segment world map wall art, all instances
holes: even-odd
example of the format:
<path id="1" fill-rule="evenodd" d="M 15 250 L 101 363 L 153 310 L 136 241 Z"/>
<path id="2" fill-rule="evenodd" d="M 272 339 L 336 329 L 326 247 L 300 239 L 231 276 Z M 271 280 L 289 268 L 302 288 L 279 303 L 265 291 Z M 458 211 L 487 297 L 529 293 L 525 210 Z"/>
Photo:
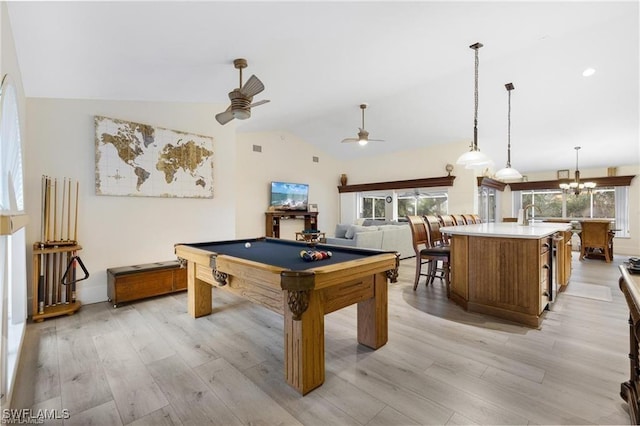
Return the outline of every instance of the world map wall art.
<path id="1" fill-rule="evenodd" d="M 96 174 L 96 195 L 197 198 L 213 198 L 213 138 L 144 124 L 98 116 L 95 116 Z"/>

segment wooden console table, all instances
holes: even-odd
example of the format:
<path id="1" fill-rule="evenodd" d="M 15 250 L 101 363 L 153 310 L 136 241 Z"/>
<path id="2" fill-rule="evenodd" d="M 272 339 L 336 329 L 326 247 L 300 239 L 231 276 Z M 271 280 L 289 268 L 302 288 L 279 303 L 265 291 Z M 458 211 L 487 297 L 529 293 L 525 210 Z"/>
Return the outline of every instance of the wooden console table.
<path id="1" fill-rule="evenodd" d="M 629 412 L 631 424 L 640 424 L 640 365 L 638 344 L 640 337 L 640 275 L 632 275 L 623 264 L 619 266 L 621 274 L 619 281 L 619 286 L 625 297 L 630 312 L 629 319 L 629 336 L 630 348 L 629 352 L 630 366 L 630 379 L 620 385 L 620 396 L 629 404 Z"/>
<path id="2" fill-rule="evenodd" d="M 280 238 L 280 225 L 281 219 L 285 219 L 304 218 L 304 229 L 317 229 L 317 220 L 318 212 L 298 211 L 269 211 L 265 213 L 266 217 L 265 224 L 265 236 L 267 237 Z"/>

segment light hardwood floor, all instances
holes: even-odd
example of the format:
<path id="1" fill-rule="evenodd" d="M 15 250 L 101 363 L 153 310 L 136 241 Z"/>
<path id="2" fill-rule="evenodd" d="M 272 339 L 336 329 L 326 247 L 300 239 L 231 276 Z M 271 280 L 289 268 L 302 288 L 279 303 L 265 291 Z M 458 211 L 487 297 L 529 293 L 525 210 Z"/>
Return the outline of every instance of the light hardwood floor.
<path id="1" fill-rule="evenodd" d="M 618 286 L 618 265 L 627 258 L 617 255 L 613 265 L 594 260 L 578 261 L 574 252 L 572 281 L 602 285 L 611 288 L 612 302 L 561 294 L 539 329 L 530 329 L 486 316 L 466 312 L 446 299 L 443 285 L 424 286 L 422 279 L 417 291 L 412 291 L 414 259 L 401 262 L 399 283 L 389 285 L 389 342 L 376 352 L 356 344 L 356 308 L 347 308 L 326 316 L 326 379 L 324 385 L 302 398 L 283 379 L 283 319 L 277 314 L 220 290 L 214 290 L 214 314 L 195 320 L 186 314 L 186 293 L 152 299 L 113 309 L 108 302 L 84 306 L 75 315 L 28 325 L 12 408 L 69 409 L 70 417 L 64 425 L 203 425 L 296 424 L 319 425 L 508 424 L 628 424 L 626 403 L 619 396 L 619 384 L 628 379 L 628 310 Z"/>

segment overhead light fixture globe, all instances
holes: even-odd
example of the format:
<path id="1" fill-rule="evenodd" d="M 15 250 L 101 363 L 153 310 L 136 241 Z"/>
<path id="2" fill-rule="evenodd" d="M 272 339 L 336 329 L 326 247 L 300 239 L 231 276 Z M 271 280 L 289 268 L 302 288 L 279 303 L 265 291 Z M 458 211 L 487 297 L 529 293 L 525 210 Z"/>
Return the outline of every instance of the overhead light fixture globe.
<path id="1" fill-rule="evenodd" d="M 515 169 L 510 167 L 506 167 L 502 169 L 501 169 L 495 173 L 495 177 L 500 180 L 512 180 L 521 179 L 522 177 L 521 173 L 520 173 Z"/>
<path id="2" fill-rule="evenodd" d="M 474 150 L 472 149 L 459 157 L 456 163 L 460 165 L 464 165 L 468 169 L 481 169 L 485 167 L 489 166 L 493 164 L 492 160 L 485 154 L 478 150 Z"/>
<path id="3" fill-rule="evenodd" d="M 235 119 L 244 120 L 250 118 L 250 116 L 251 116 L 249 112 L 244 110 L 237 110 L 233 111 L 233 116 Z"/>
<path id="4" fill-rule="evenodd" d="M 479 60 L 478 51 L 483 45 L 478 42 L 469 47 L 475 51 L 475 76 L 474 99 L 474 135 L 473 142 L 470 146 L 471 150 L 463 154 L 457 159 L 456 164 L 463 165 L 468 169 L 482 169 L 493 164 L 493 163 L 489 157 L 481 152 L 478 147 L 477 127 L 478 107 L 478 76 Z"/>

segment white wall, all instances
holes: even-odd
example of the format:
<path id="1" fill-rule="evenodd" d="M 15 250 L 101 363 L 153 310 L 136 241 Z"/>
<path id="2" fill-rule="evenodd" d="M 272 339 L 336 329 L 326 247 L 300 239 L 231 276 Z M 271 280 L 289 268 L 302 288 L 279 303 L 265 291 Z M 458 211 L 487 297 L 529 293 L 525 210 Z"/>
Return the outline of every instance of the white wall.
<path id="1" fill-rule="evenodd" d="M 237 138 L 238 186 L 237 190 L 236 233 L 237 238 L 265 236 L 265 213 L 269 206 L 271 181 L 279 181 L 309 184 L 309 203 L 318 204 L 318 229 L 332 234 L 340 215 L 338 187 L 341 168 L 340 162 L 288 132 L 264 132 L 260 133 L 238 133 Z M 295 239 L 295 232 L 304 229 L 303 219 L 281 221 L 281 238 Z M 261 146 L 262 152 L 253 152 L 253 145 Z M 318 157 L 319 162 L 313 162 L 313 156 Z"/>
<path id="2" fill-rule="evenodd" d="M 80 181 L 78 239 L 83 248 L 79 254 L 90 273 L 90 278 L 78 284 L 78 298 L 83 304 L 107 300 L 106 268 L 175 259 L 173 247 L 175 243 L 235 238 L 236 221 L 236 167 L 235 124 L 218 125 L 213 116 L 227 105 L 217 105 L 86 100 L 66 100 L 30 98 L 27 103 L 27 137 L 25 161 L 25 204 L 32 223 L 28 230 L 27 241 L 30 259 L 32 244 L 40 240 L 40 188 L 42 175 L 60 178 L 68 177 Z M 94 114 L 210 136 L 214 137 L 214 199 L 204 199 L 95 196 L 95 141 Z"/>
<path id="3" fill-rule="evenodd" d="M 445 168 L 448 163 L 454 165 L 452 175 L 456 176 L 453 187 L 448 188 L 450 213 L 477 213 L 477 187 L 476 172 L 455 164 L 458 157 L 469 149 L 469 142 L 454 143 L 430 146 L 421 149 L 404 151 L 380 156 L 363 158 L 344 163 L 344 173 L 348 174 L 348 185 L 436 177 L 447 176 Z"/>
<path id="4" fill-rule="evenodd" d="M 640 165 L 629 165 L 625 166 L 618 166 L 617 175 L 620 176 L 637 175 L 632 181 L 629 190 L 629 224 L 630 238 L 615 237 L 614 242 L 614 254 L 634 256 L 640 256 Z M 513 217 L 511 192 L 508 186 L 503 195 L 500 207 L 501 211 L 503 217 Z M 522 172 L 522 174 L 527 176 L 529 181 L 553 180 L 557 178 L 556 171 L 547 171 L 543 172 Z M 585 181 L 591 178 L 607 176 L 607 168 L 595 168 L 593 169 L 580 169 L 581 176 L 581 180 Z"/>

